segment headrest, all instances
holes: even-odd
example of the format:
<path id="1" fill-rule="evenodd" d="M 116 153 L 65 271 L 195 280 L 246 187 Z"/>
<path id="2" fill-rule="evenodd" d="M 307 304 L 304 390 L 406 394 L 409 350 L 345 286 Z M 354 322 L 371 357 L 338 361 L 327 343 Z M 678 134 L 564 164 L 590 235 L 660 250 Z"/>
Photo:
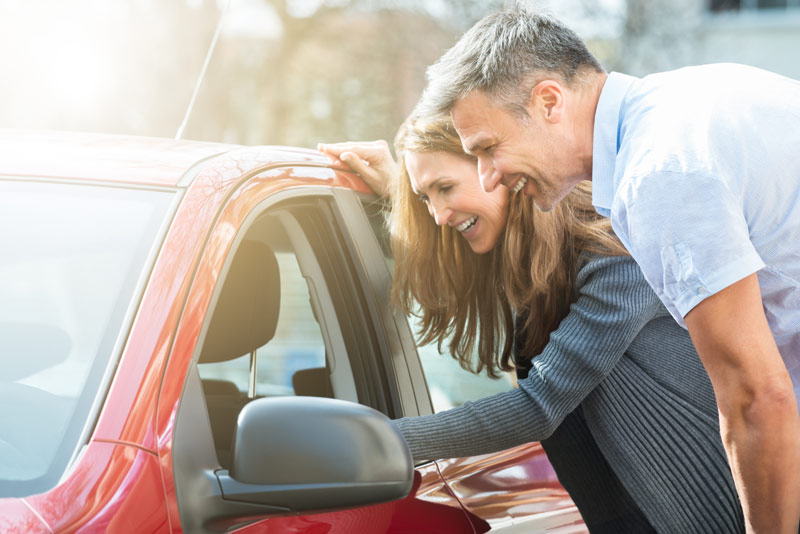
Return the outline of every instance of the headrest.
<path id="1" fill-rule="evenodd" d="M 333 398 L 333 394 L 329 369 L 325 367 L 313 368 L 302 369 L 295 372 L 292 377 L 292 384 L 296 396 L 309 396 Z"/>
<path id="2" fill-rule="evenodd" d="M 203 390 L 206 397 L 213 396 L 220 396 L 234 398 L 241 396 L 241 392 L 233 382 L 227 380 L 215 379 L 203 379 L 202 384 Z"/>
<path id="3" fill-rule="evenodd" d="M 212 317 L 199 361 L 203 363 L 227 361 L 240 357 L 253 351 L 270 341 L 275 334 L 280 308 L 280 276 L 278 264 L 273 251 L 263 243 L 255 241 L 243 241 L 236 252 L 227 274 Z"/>

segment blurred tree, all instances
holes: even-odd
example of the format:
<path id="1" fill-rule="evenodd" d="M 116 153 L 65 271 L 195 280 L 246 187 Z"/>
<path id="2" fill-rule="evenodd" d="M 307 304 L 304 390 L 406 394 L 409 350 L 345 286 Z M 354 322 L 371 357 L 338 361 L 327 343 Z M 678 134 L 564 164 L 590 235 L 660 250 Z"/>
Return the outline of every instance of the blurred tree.
<path id="1" fill-rule="evenodd" d="M 251 144 L 286 144 L 312 146 L 323 140 L 390 138 L 415 103 L 424 85 L 424 71 L 469 25 L 488 12 L 503 7 L 502 0 L 231 0 L 227 16 L 250 18 L 248 31 L 226 26 L 212 59 L 184 136 L 190 138 Z M 100 0 L 0 0 L 0 46 L 9 53 L 0 55 L 0 67 L 8 83 L 0 84 L 0 127 L 83 130 L 174 137 L 187 107 L 222 10 L 229 0 L 127 0 L 119 3 Z"/>
<path id="2" fill-rule="evenodd" d="M 254 144 L 283 144 L 313 146 L 318 142 L 348 139 L 391 139 L 398 125 L 412 109 L 424 86 L 424 68 L 440 56 L 470 25 L 489 12 L 517 3 L 538 8 L 552 8 L 570 24 L 579 23 L 577 28 L 607 68 L 639 75 L 671 68 L 691 62 L 701 4 L 695 0 L 656 2 L 649 0 L 574 0 L 571 4 L 542 0 L 325 0 L 256 0 L 273 10 L 280 24 L 280 35 L 273 39 L 245 39 L 230 35 L 220 44 L 187 134 L 191 137 Z"/>
<path id="3" fill-rule="evenodd" d="M 691 63 L 698 41 L 699 21 L 704 3 L 696 0 L 673 0 L 669 2 L 657 2 L 650 0 L 625 0 L 618 2 L 609 2 L 605 0 L 580 0 L 580 12 L 576 17 L 597 22 L 596 29 L 603 29 L 594 36 L 584 34 L 592 50 L 608 70 L 614 70 L 638 76 L 674 68 Z"/>
<path id="4" fill-rule="evenodd" d="M 489 11 L 502 7 L 501 1 L 441 0 L 433 10 L 430 2 L 416 1 L 367 0 L 304 2 L 297 0 L 267 0 L 280 22 L 280 35 L 274 39 L 245 39 L 229 36 L 219 45 L 187 131 L 188 137 L 255 144 L 282 144 L 313 146 L 318 142 L 348 139 L 391 139 L 398 126 L 414 106 L 424 86 L 424 69 L 444 52 L 464 29 Z"/>

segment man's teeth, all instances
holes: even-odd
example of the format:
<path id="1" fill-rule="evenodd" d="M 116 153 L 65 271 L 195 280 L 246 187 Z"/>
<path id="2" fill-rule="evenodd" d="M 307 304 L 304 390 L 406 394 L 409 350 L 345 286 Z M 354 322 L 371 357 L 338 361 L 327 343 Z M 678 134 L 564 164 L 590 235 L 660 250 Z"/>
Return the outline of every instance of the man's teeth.
<path id="1" fill-rule="evenodd" d="M 477 221 L 478 217 L 476 216 L 471 217 L 471 218 L 456 226 L 457 230 L 462 233 L 472 228 Z"/>
<path id="2" fill-rule="evenodd" d="M 527 182 L 527 177 L 522 177 L 516 184 L 512 189 L 512 193 L 517 193 L 522 190 L 522 189 L 525 185 Z"/>

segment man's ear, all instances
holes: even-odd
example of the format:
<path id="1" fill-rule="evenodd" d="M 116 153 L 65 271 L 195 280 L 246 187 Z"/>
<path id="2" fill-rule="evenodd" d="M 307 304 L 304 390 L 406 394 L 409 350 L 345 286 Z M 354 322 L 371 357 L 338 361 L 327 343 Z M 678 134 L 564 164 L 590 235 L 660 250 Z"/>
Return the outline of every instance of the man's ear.
<path id="1" fill-rule="evenodd" d="M 528 104 L 528 111 L 531 116 L 538 114 L 547 121 L 553 123 L 559 123 L 563 119 L 565 102 L 563 88 L 557 81 L 548 79 L 540 82 L 532 88 Z"/>

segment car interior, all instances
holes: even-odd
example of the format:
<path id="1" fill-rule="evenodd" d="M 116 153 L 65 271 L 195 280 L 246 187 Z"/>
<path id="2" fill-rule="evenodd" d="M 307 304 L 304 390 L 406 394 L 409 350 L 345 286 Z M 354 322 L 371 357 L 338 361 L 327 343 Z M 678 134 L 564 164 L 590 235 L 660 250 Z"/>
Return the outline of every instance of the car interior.
<path id="1" fill-rule="evenodd" d="M 331 296 L 318 288 L 326 288 L 319 265 L 314 258 L 305 235 L 291 212 L 280 210 L 258 220 L 239 244 L 222 285 L 198 361 L 204 396 L 218 460 L 223 468 L 229 468 L 232 442 L 238 414 L 249 401 L 267 396 L 289 395 L 355 399 L 355 387 L 347 362 L 337 362 L 338 373 L 333 373 L 332 358 L 323 332 L 333 319 L 321 309 Z M 318 356 L 312 359 L 303 358 L 301 345 L 316 337 Z M 302 324 L 302 331 L 291 334 L 280 333 L 278 326 L 282 321 Z M 279 364 L 276 372 L 269 373 L 270 364 Z M 319 316 L 327 318 L 320 324 Z M 291 350 L 284 350 L 288 344 Z"/>
<path id="2" fill-rule="evenodd" d="M 239 460 L 232 457 L 248 448 L 246 436 L 237 444 L 237 433 L 253 430 L 239 420 L 266 405 L 253 401 L 285 396 L 330 397 L 366 406 L 391 418 L 400 415 L 393 371 L 385 362 L 387 353 L 376 304 L 355 256 L 359 252 L 351 243 L 337 203 L 329 188 L 306 188 L 270 200 L 250 213 L 232 242 L 209 302 L 207 318 L 199 334 L 175 419 L 173 467 L 181 518 L 189 531 L 200 530 L 207 517 L 218 517 L 221 522 L 247 513 L 251 505 L 219 498 L 223 483 L 234 493 L 242 485 L 232 475 Z M 288 433 L 288 443 L 312 446 L 302 425 L 289 428 L 302 433 Z M 265 452 L 262 468 L 279 468 L 281 454 Z M 283 434 L 281 425 L 258 427 L 260 432 Z M 316 506 L 314 496 L 296 506 Z M 335 403 L 337 411 L 346 405 Z"/>
<path id="3" fill-rule="evenodd" d="M 256 350 L 270 341 L 275 334 L 280 308 L 280 276 L 277 259 L 272 251 L 264 243 L 249 240 L 241 243 L 230 267 L 216 306 L 199 360 L 201 364 L 214 363 L 232 360 L 248 354 L 252 359 Z M 237 416 L 246 403 L 253 399 L 246 393 L 241 391 L 233 381 L 220 379 L 204 379 L 202 383 L 217 454 L 222 465 L 226 466 L 230 457 L 230 449 Z"/>

